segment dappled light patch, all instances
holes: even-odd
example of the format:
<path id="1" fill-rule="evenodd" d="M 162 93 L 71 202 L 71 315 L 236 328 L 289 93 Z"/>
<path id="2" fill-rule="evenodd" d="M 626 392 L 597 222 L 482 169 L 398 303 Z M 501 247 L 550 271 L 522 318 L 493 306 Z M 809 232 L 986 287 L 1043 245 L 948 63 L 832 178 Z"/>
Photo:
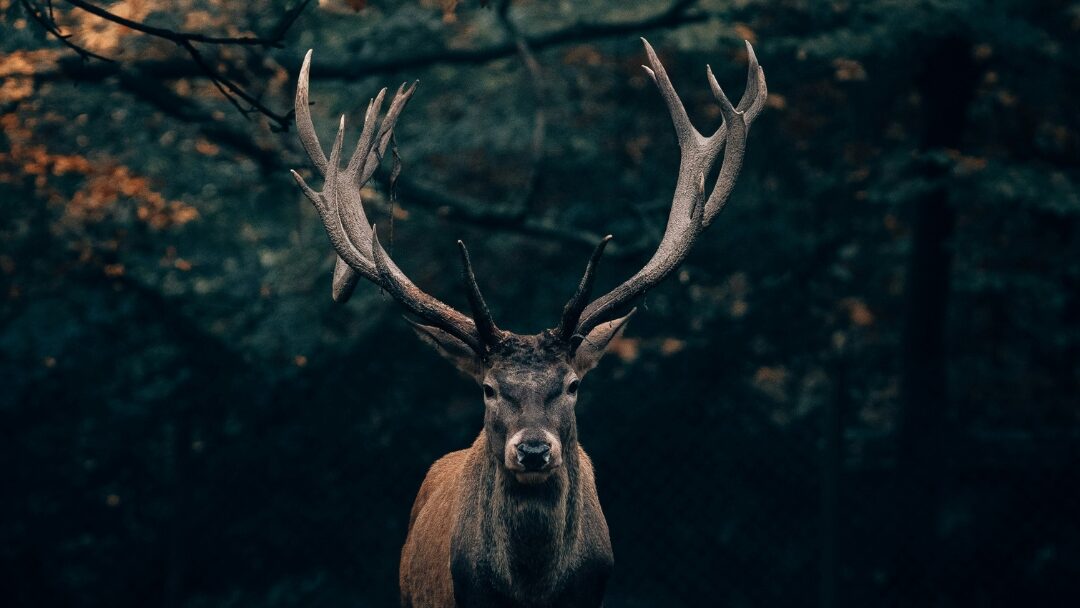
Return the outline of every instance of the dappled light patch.
<path id="1" fill-rule="evenodd" d="M 608 352 L 614 355 L 624 363 L 631 363 L 638 359 L 641 349 L 641 338 L 630 338 L 618 336 L 609 342 Z"/>
<path id="2" fill-rule="evenodd" d="M 69 31 L 76 41 L 90 50 L 101 54 L 110 55 L 119 51 L 124 43 L 135 34 L 131 29 L 102 19 L 89 13 L 58 5 L 51 9 L 62 29 Z M 142 21 L 155 10 L 156 0 L 122 0 L 108 5 L 108 10 L 115 15 L 135 21 Z"/>

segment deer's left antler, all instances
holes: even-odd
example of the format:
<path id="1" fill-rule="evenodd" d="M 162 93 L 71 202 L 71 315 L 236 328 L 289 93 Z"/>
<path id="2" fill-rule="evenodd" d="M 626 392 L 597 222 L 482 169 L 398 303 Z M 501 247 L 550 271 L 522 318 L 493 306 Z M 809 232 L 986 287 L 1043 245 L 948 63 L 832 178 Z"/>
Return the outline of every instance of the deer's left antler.
<path id="1" fill-rule="evenodd" d="M 723 208 L 733 188 L 741 168 L 749 126 L 764 106 L 767 90 L 763 71 L 750 44 L 746 43 L 749 63 L 746 89 L 737 107 L 733 106 L 717 82 L 709 66 L 706 71 L 711 90 L 720 106 L 723 122 L 711 136 L 702 135 L 693 125 L 661 62 L 650 44 L 643 38 L 649 65 L 643 67 L 657 86 L 670 112 L 681 153 L 680 167 L 666 229 L 657 250 L 644 267 L 626 281 L 586 306 L 596 263 L 610 236 L 600 243 L 589 262 L 578 290 L 566 307 L 558 330 L 564 339 L 571 341 L 576 336 L 585 336 L 600 323 L 609 320 L 621 309 L 663 280 L 682 263 L 699 235 L 715 218 Z M 705 181 L 722 149 L 723 155 L 722 165 L 712 190 L 706 199 Z"/>

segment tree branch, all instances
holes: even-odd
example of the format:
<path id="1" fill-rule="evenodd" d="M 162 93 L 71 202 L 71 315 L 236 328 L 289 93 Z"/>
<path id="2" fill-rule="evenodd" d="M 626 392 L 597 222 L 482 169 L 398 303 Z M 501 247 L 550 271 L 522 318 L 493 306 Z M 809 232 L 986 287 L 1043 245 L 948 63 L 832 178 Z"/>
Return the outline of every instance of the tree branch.
<path id="1" fill-rule="evenodd" d="M 61 33 L 58 25 L 53 17 L 51 2 L 47 13 L 42 9 L 31 4 L 29 0 L 20 0 L 20 3 L 32 19 L 36 22 L 48 33 L 52 35 L 63 44 L 77 53 L 82 61 L 85 62 L 92 58 L 111 63 L 113 60 L 86 49 L 70 41 L 70 35 Z"/>
<path id="2" fill-rule="evenodd" d="M 255 46 L 280 48 L 282 39 L 311 0 L 304 0 L 297 6 L 286 11 L 275 28 L 273 37 L 265 38 L 250 36 L 230 37 L 210 36 L 199 33 L 176 31 L 149 25 L 122 17 L 83 0 L 65 0 L 69 5 L 105 20 L 144 34 L 173 42 L 188 53 L 199 72 L 210 80 L 226 99 L 246 117 L 253 113 L 260 113 L 276 123 L 275 130 L 287 130 L 292 123 L 292 110 L 283 114 L 274 111 L 229 78 L 207 63 L 195 44 L 200 43 L 220 45 Z M 36 22 L 70 48 L 76 51 L 84 62 L 91 58 L 111 62 L 111 60 L 72 43 L 60 31 L 54 20 L 42 10 L 31 5 L 30 0 L 20 0 L 23 6 Z M 121 69 L 117 66 L 112 66 L 112 74 L 118 74 Z M 248 109 L 241 105 L 240 100 L 249 105 Z"/>
<path id="3" fill-rule="evenodd" d="M 512 56 L 520 51 L 513 39 L 495 44 L 471 49 L 451 49 L 443 48 L 406 57 L 393 57 L 365 62 L 354 58 L 347 58 L 331 63 L 320 62 L 319 67 L 310 75 L 313 81 L 339 80 L 354 81 L 375 75 L 426 68 L 434 65 L 481 64 Z M 572 43 L 587 42 L 629 35 L 643 34 L 655 30 L 669 28 L 705 21 L 710 15 L 703 11 L 691 11 L 697 0 L 680 0 L 658 14 L 635 21 L 590 23 L 586 22 L 573 24 L 550 32 L 532 35 L 523 35 L 524 40 L 534 54 L 550 48 Z M 197 78 L 204 75 L 201 69 L 189 62 L 172 59 L 137 61 L 128 65 L 163 79 Z M 116 67 L 104 64 L 94 64 L 85 66 L 89 77 L 103 78 L 115 74 Z M 44 81 L 62 76 L 62 70 L 22 74 Z"/>
<path id="4" fill-rule="evenodd" d="M 382 59 L 369 62 L 347 59 L 338 63 L 320 63 L 317 73 L 312 74 L 312 80 L 357 80 L 379 74 L 422 68 L 432 65 L 461 64 L 480 64 L 511 56 L 519 52 L 516 43 L 513 39 L 489 46 L 470 49 L 450 49 L 444 48 L 407 57 Z M 678 0 L 665 10 L 655 15 L 638 20 L 621 22 L 581 22 L 541 34 L 523 35 L 523 39 L 533 52 L 540 52 L 548 48 L 575 42 L 584 42 L 628 35 L 639 35 L 649 31 L 704 21 L 709 15 L 701 11 L 690 12 L 698 0 Z"/>
<path id="5" fill-rule="evenodd" d="M 416 204 L 448 220 L 534 237 L 554 242 L 577 246 L 590 250 L 602 239 L 602 235 L 591 231 L 571 228 L 531 216 L 522 216 L 516 207 L 492 207 L 466 197 L 447 193 L 445 188 L 432 187 L 400 177 L 396 183 L 401 198 Z M 620 246 L 614 242 L 605 252 L 606 257 L 633 257 L 652 250 L 647 239 L 643 238 Z M 379 176 L 379 182 L 385 184 L 385 178 Z"/>
<path id="6" fill-rule="evenodd" d="M 281 41 L 284 36 L 285 32 L 281 32 L 276 38 L 270 39 L 248 36 L 234 37 L 224 37 L 208 36 L 200 33 L 180 32 L 153 26 L 128 19 L 82 0 L 64 0 L 69 4 L 103 19 L 142 33 L 171 41 L 177 44 L 190 43 L 224 44 L 229 45 L 251 45 L 280 48 L 282 47 Z M 311 0 L 306 0 L 301 5 L 301 9 Z"/>
<path id="7" fill-rule="evenodd" d="M 283 115 L 275 112 L 241 88 L 230 79 L 222 75 L 211 66 L 206 63 L 198 49 L 189 41 L 184 40 L 178 43 L 191 57 L 195 63 L 211 81 L 228 101 L 247 119 L 252 112 L 262 113 L 277 124 L 276 131 L 287 131 L 293 122 L 294 111 L 290 110 Z M 237 97 L 249 104 L 251 108 L 245 108 L 237 101 Z"/>

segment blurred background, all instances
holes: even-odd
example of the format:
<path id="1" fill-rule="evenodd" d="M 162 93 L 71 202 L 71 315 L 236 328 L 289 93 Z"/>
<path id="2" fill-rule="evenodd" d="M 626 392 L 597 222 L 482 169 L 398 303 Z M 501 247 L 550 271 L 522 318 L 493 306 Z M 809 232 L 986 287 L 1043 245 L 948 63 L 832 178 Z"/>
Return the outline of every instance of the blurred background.
<path id="1" fill-rule="evenodd" d="M 768 105 L 751 130 L 744 169 L 727 210 L 703 236 L 681 271 L 649 295 L 625 335 L 584 385 L 578 413 L 582 443 L 592 456 L 617 558 L 606 606 L 1076 606 L 1080 590 L 1080 2 L 962 0 L 680 0 L 649 2 L 346 0 L 228 3 L 221 0 L 0 0 L 0 578 L 5 606 L 170 607 L 394 606 L 397 601 L 397 562 L 413 497 L 430 462 L 471 442 L 482 423 L 480 392 L 415 339 L 392 300 L 363 283 L 347 306 L 330 301 L 331 251 L 319 220 L 286 171 L 311 170 L 291 123 L 292 94 L 304 52 L 311 47 L 314 120 L 327 147 L 340 112 L 354 125 L 378 87 L 423 81 L 396 130 L 402 174 L 391 193 L 388 162 L 364 197 L 398 263 L 423 289 L 464 310 L 453 241 L 466 240 L 494 315 L 503 327 L 529 334 L 554 325 L 599 234 L 616 235 L 597 280 L 604 291 L 642 267 L 663 231 L 679 156 L 667 110 L 642 70 L 641 35 L 653 42 L 698 127 L 708 133 L 721 122 L 704 74 L 709 63 L 733 100 L 745 83 L 745 38 L 754 44 L 770 86 Z M 623 459 L 628 444 L 651 458 Z"/>

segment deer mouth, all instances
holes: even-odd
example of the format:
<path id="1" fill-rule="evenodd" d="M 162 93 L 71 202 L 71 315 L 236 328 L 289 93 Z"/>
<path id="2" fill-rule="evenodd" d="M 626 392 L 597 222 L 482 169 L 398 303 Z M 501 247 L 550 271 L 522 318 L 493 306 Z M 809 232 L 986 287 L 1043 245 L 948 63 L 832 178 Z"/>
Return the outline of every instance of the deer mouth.
<path id="1" fill-rule="evenodd" d="M 549 480 L 552 476 L 554 472 L 555 468 L 552 468 L 540 471 L 514 471 L 515 480 L 524 485 L 536 485 L 541 484 Z"/>
<path id="2" fill-rule="evenodd" d="M 528 461 L 522 462 L 516 458 L 504 463 L 506 470 L 513 475 L 517 482 L 523 485 L 536 485 L 546 483 L 562 465 L 562 459 L 557 453 L 544 460 L 542 464 Z"/>

